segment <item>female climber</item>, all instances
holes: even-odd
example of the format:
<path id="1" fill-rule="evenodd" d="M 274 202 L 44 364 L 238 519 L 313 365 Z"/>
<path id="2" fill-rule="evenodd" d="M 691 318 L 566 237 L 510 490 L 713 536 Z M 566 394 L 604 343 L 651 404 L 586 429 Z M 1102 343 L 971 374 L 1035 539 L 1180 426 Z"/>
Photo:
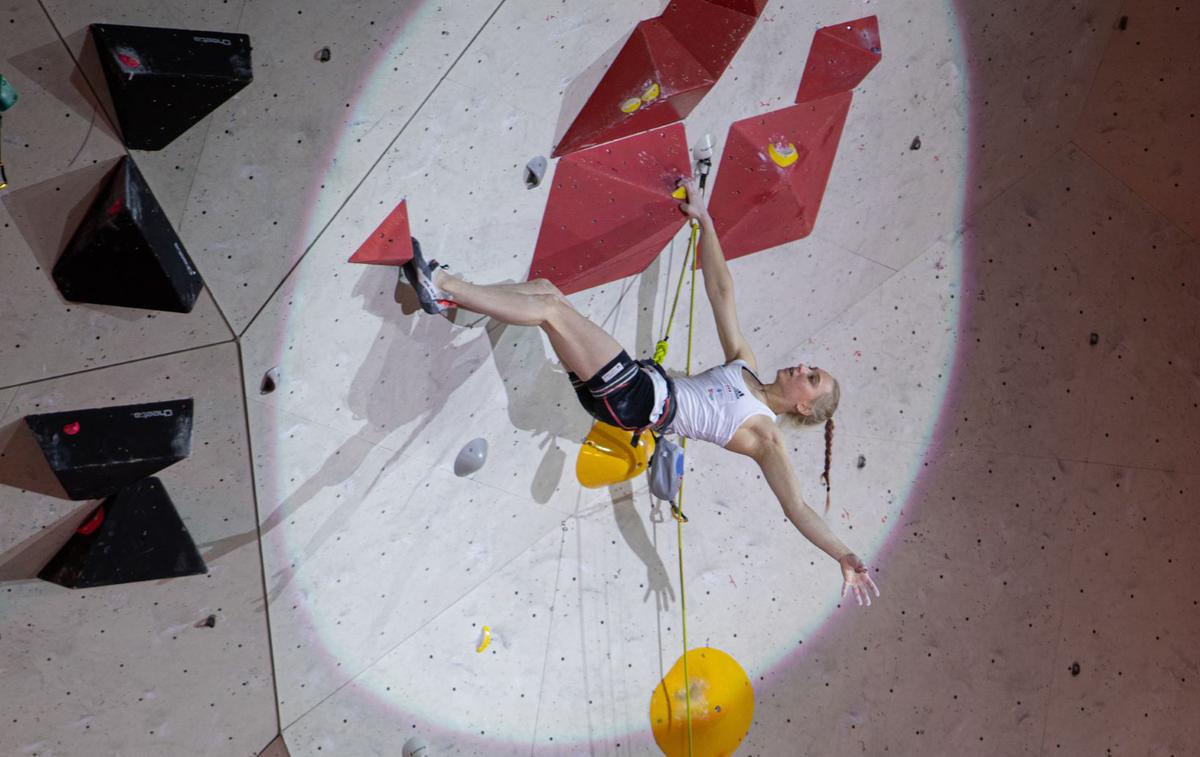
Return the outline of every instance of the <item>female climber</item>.
<path id="1" fill-rule="evenodd" d="M 755 460 L 790 521 L 812 543 L 839 563 L 843 577 L 842 597 L 852 590 L 859 604 L 871 604 L 870 590 L 880 593 L 862 560 L 847 548 L 804 500 L 788 458 L 786 441 L 776 421 L 778 417 L 803 425 L 825 424 L 826 447 L 825 484 L 829 487 L 829 466 L 834 414 L 841 396 L 838 381 L 824 369 L 802 364 L 779 369 L 769 384 L 757 376 L 757 361 L 738 324 L 732 279 L 702 194 L 693 178 L 683 182 L 688 198 L 679 208 L 702 228 L 699 246 L 705 289 L 712 308 L 726 362 L 691 377 L 669 377 L 651 360 L 634 361 L 612 336 L 578 312 L 551 281 L 538 279 L 522 283 L 481 285 L 467 282 L 434 261 L 425 261 L 414 243 L 414 259 L 403 268 L 426 312 L 437 314 L 453 306 L 488 316 L 505 324 L 538 326 L 546 333 L 584 408 L 595 418 L 622 428 L 668 432 L 710 442 Z"/>

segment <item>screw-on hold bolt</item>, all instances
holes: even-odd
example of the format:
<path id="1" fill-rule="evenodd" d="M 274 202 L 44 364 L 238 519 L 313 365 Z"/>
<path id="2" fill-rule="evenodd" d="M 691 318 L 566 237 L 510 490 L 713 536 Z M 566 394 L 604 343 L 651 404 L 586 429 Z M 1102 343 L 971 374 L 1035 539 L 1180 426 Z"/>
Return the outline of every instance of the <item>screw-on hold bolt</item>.
<path id="1" fill-rule="evenodd" d="M 1077 676 L 1080 674 L 1081 670 L 1080 664 L 1077 662 L 1073 662 L 1070 669 L 1072 675 Z"/>
<path id="2" fill-rule="evenodd" d="M 320 62 L 329 62 L 331 59 L 331 51 L 329 47 L 322 47 L 318 53 L 317 57 Z"/>
<path id="3" fill-rule="evenodd" d="M 204 626 L 211 628 L 215 627 L 216 623 L 216 615 L 209 615 L 204 622 Z"/>
<path id="4" fill-rule="evenodd" d="M 1092 332 L 1089 337 L 1089 344 L 1094 346 L 1098 344 L 1099 338 L 1098 333 Z"/>
<path id="5" fill-rule="evenodd" d="M 866 460 L 865 456 L 860 454 L 857 459 L 857 469 L 863 469 L 866 464 Z"/>
<path id="6" fill-rule="evenodd" d="M 922 144 L 919 136 L 915 136 L 910 145 L 910 150 L 919 150 Z"/>

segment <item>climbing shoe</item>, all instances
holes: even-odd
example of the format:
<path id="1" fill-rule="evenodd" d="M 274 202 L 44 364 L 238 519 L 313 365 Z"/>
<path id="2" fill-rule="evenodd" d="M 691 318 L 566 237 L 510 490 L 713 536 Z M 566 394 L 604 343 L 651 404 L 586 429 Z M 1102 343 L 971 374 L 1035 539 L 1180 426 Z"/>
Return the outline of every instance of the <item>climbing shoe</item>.
<path id="1" fill-rule="evenodd" d="M 422 255 L 419 242 L 412 237 L 413 259 L 402 266 L 402 270 L 408 282 L 414 289 L 425 312 L 432 314 L 442 314 L 455 304 L 433 283 L 433 272 L 438 266 L 436 261 L 425 261 Z"/>

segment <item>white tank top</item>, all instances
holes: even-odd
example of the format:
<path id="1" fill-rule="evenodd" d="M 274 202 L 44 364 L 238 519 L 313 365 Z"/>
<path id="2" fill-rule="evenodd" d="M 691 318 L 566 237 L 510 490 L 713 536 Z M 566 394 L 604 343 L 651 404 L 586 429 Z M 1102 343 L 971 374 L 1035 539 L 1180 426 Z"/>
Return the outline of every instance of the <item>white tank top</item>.
<path id="1" fill-rule="evenodd" d="M 755 415 L 765 415 L 775 421 L 776 415 L 747 388 L 742 371 L 742 367 L 749 368 L 745 361 L 738 359 L 726 364 L 717 366 L 690 377 L 673 377 L 675 391 L 676 413 L 670 430 L 688 438 L 708 441 L 724 447 L 747 419 Z"/>

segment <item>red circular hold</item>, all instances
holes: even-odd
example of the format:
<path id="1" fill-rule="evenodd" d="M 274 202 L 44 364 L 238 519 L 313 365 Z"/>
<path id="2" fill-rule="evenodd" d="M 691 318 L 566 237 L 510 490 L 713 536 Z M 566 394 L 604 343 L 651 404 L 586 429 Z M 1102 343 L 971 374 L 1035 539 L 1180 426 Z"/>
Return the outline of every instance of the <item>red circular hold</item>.
<path id="1" fill-rule="evenodd" d="M 77 533 L 81 535 L 89 535 L 95 532 L 103 522 L 105 514 L 103 506 L 101 504 L 86 522 L 78 528 Z"/>
<path id="2" fill-rule="evenodd" d="M 142 64 L 139 59 L 131 55 L 124 53 L 117 53 L 117 58 L 125 68 L 140 68 Z"/>
<path id="3" fill-rule="evenodd" d="M 67 424 L 63 427 L 63 432 L 68 435 L 73 435 L 77 434 L 80 430 L 80 425 L 78 421 L 74 421 Z"/>

